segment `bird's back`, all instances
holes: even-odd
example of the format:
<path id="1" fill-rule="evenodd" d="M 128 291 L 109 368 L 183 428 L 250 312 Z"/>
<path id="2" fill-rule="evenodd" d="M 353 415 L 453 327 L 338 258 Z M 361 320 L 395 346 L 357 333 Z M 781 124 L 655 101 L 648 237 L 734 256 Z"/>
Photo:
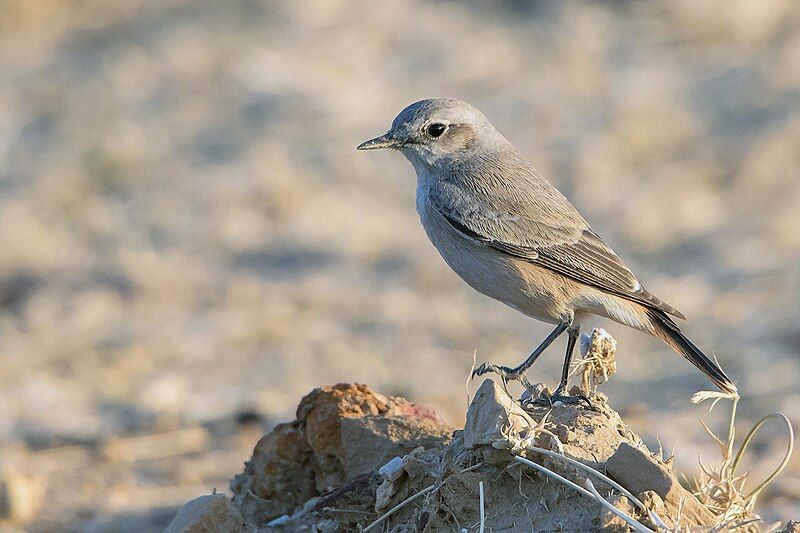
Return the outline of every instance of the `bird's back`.
<path id="1" fill-rule="evenodd" d="M 535 247 L 546 245 L 574 237 L 589 226 L 573 205 L 514 149 L 510 148 L 482 153 L 454 163 L 432 183 L 430 194 L 433 203 L 463 217 L 464 221 L 469 221 L 485 234 L 504 242 Z"/>

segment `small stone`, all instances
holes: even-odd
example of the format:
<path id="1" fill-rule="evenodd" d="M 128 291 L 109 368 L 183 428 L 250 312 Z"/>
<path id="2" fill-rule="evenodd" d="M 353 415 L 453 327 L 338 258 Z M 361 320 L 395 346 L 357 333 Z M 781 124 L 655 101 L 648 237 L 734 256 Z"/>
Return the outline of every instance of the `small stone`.
<path id="1" fill-rule="evenodd" d="M 449 441 L 453 430 L 431 409 L 413 403 L 403 398 L 379 395 L 365 385 L 339 384 L 334 386 L 316 389 L 302 399 L 297 410 L 297 420 L 279 425 L 258 443 L 242 474 L 237 475 L 232 482 L 233 500 L 248 524 L 260 525 L 283 515 L 294 516 L 295 510 L 319 496 L 343 487 L 364 475 L 377 471 L 391 462 L 394 469 L 400 463 L 400 470 L 382 471 L 393 480 L 403 475 L 404 462 L 399 458 L 421 446 L 428 449 L 441 447 Z"/>
<path id="2" fill-rule="evenodd" d="M 388 507 L 393 497 L 397 493 L 397 488 L 394 482 L 385 479 L 376 490 L 375 512 L 379 512 Z"/>
<path id="3" fill-rule="evenodd" d="M 449 440 L 451 431 L 449 427 L 437 425 L 428 419 L 383 415 L 385 416 L 368 416 L 360 418 L 342 419 L 340 425 L 343 453 L 342 462 L 347 480 L 351 480 L 359 475 L 376 471 L 392 457 L 403 456 L 421 446 L 425 448 L 437 448 Z"/>
<path id="4" fill-rule="evenodd" d="M 244 473 L 237 475 L 231 483 L 234 503 L 246 517 L 255 516 L 272 518 L 291 513 L 299 506 L 309 499 L 318 494 L 313 477 L 306 473 L 315 467 L 313 453 L 305 438 L 302 425 L 297 422 L 278 425 L 258 442 L 253 452 L 252 458 L 245 465 Z"/>
<path id="5" fill-rule="evenodd" d="M 170 524 L 166 528 L 165 533 L 185 533 L 238 532 L 244 531 L 244 523 L 240 512 L 232 505 L 230 500 L 223 494 L 214 494 L 198 497 L 184 505 Z"/>
<path id="6" fill-rule="evenodd" d="M 284 525 L 289 523 L 291 517 L 287 514 L 285 514 L 267 522 L 266 527 L 275 527 Z"/>
<path id="7" fill-rule="evenodd" d="M 683 516 L 689 523 L 709 526 L 714 524 L 715 520 L 714 516 L 709 510 L 705 508 L 697 498 L 682 486 L 672 472 L 645 450 L 623 442 L 609 459 L 606 464 L 606 470 L 610 476 L 634 494 L 652 491 L 657 494 L 667 507 L 668 514 L 674 514 L 680 507 Z"/>
<path id="8" fill-rule="evenodd" d="M 486 379 L 476 393 L 468 409 L 463 436 L 466 449 L 473 449 L 480 446 L 488 446 L 513 448 L 527 437 L 534 423 L 528 414 L 492 380 Z"/>
<path id="9" fill-rule="evenodd" d="M 570 431 L 566 425 L 562 424 L 558 424 L 554 429 L 553 433 L 554 432 L 558 439 L 561 443 L 565 444 L 569 443 Z"/>
<path id="10" fill-rule="evenodd" d="M 418 448 L 403 457 L 403 471 L 407 473 L 410 479 L 418 479 L 426 476 L 431 471 L 431 466 L 418 456 L 422 449 L 423 448 Z"/>
<path id="11" fill-rule="evenodd" d="M 393 481 L 399 478 L 404 473 L 403 466 L 404 463 L 402 457 L 396 456 L 380 468 L 378 472 L 382 476 L 389 481 Z"/>

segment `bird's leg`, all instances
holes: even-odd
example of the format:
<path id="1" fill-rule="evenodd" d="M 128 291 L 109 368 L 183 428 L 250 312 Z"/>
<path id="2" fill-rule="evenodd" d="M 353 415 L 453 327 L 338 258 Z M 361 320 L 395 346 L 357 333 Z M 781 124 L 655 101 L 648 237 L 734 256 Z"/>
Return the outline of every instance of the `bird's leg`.
<path id="1" fill-rule="evenodd" d="M 562 393 L 567 387 L 571 362 L 574 355 L 575 346 L 580 335 L 580 325 L 576 325 L 568 329 L 568 339 L 564 363 L 562 369 L 561 380 L 554 394 L 555 395 Z"/>
<path id="2" fill-rule="evenodd" d="M 591 408 L 591 403 L 587 397 L 583 395 L 569 396 L 565 395 L 564 392 L 568 383 L 570 367 L 576 344 L 580 334 L 580 326 L 576 325 L 568 328 L 568 339 L 564 363 L 562 369 L 561 380 L 556 390 L 549 397 L 541 398 L 545 402 L 551 404 L 557 401 L 565 403 L 576 403 L 585 402 Z"/>
<path id="3" fill-rule="evenodd" d="M 473 371 L 473 377 L 482 375 L 491 372 L 497 373 L 503 378 L 504 382 L 510 380 L 520 380 L 524 373 L 553 341 L 570 326 L 572 320 L 563 320 L 531 354 L 528 358 L 519 365 L 513 368 L 495 365 L 490 363 L 483 363 Z"/>

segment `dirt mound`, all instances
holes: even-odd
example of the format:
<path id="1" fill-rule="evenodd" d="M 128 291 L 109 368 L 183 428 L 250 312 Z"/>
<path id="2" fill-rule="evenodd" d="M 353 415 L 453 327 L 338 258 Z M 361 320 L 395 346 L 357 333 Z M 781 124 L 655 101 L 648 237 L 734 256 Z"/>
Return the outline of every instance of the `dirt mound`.
<path id="1" fill-rule="evenodd" d="M 232 479 L 232 506 L 208 497 L 190 502 L 178 517 L 183 521 L 172 531 L 228 531 L 233 520 L 245 531 L 386 531 L 397 532 L 478 530 L 481 521 L 493 531 L 629 531 L 629 524 L 597 499 L 577 493 L 591 477 L 595 489 L 615 507 L 655 531 L 660 518 L 663 526 L 710 530 L 716 517 L 677 481 L 668 462 L 650 452 L 599 392 L 591 396 L 591 408 L 584 405 L 522 406 L 495 383 L 486 379 L 476 393 L 468 411 L 465 430 L 452 430 L 433 411 L 400 398 L 383 396 L 362 385 L 342 384 L 315 390 L 300 401 L 295 422 L 279 425 L 259 442 L 243 473 Z M 587 473 L 586 467 L 610 475 L 608 482 Z M 632 495 L 658 516 L 653 516 L 632 503 Z M 615 482 L 632 492 L 626 497 L 609 484 Z"/>

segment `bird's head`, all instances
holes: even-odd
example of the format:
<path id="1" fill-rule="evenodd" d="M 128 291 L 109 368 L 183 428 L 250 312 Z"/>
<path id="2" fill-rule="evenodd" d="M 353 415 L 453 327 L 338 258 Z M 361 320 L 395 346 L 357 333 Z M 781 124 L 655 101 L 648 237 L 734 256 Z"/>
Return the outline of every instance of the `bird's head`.
<path id="1" fill-rule="evenodd" d="M 488 148 L 499 143 L 507 142 L 494 128 L 482 113 L 468 103 L 456 99 L 439 98 L 423 100 L 409 105 L 395 118 L 389 131 L 383 135 L 360 144 L 357 150 L 394 149 L 401 151 L 416 167 L 423 165 L 429 168 L 440 168 L 446 165 L 456 163 L 471 156 L 482 147 Z"/>

